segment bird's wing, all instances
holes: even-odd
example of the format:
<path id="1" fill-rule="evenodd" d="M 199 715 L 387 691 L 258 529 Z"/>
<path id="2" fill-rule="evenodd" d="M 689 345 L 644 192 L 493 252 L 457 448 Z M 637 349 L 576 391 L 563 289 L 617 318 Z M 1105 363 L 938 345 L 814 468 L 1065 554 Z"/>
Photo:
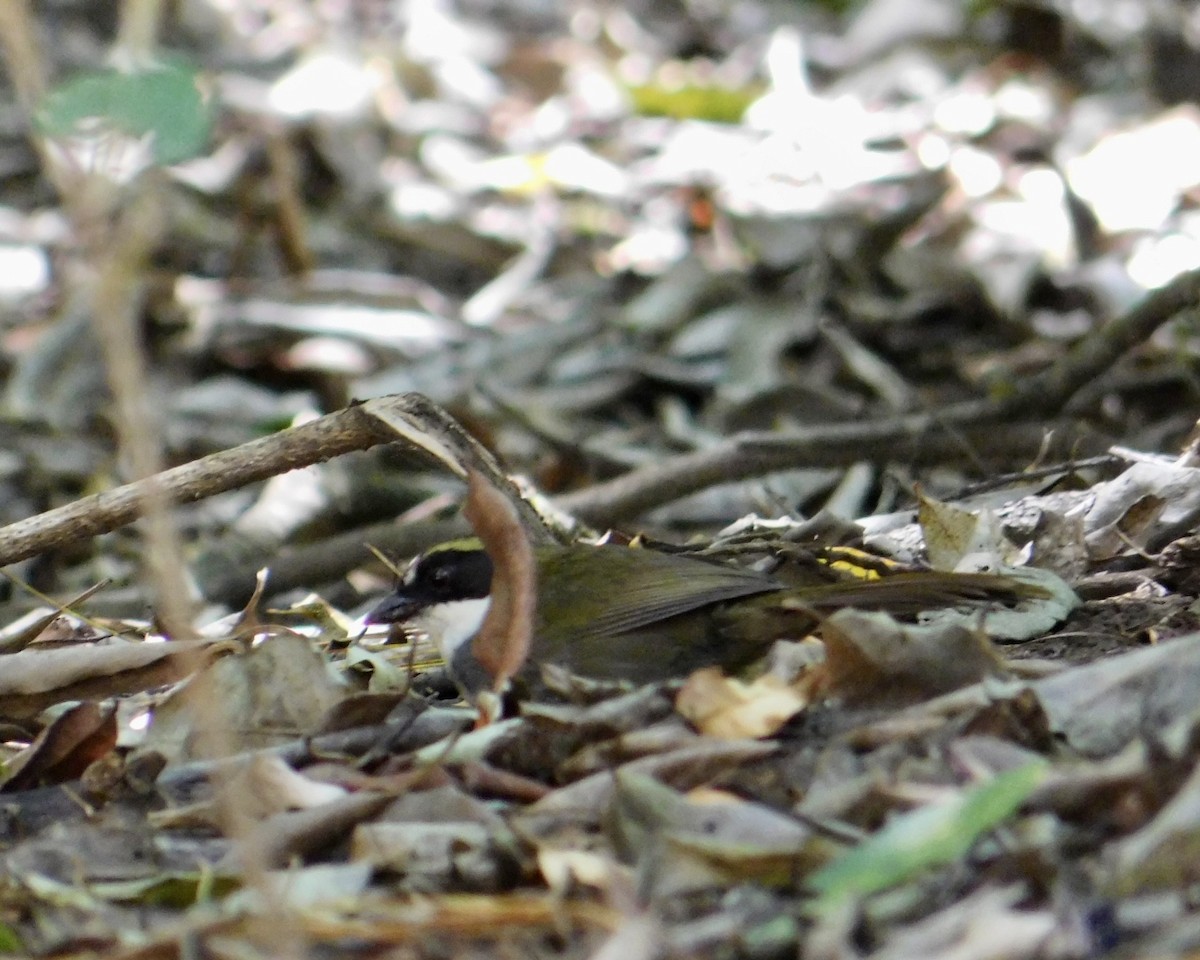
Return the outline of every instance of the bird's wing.
<path id="1" fill-rule="evenodd" d="M 770 577 L 751 571 L 647 550 L 641 552 L 631 574 L 628 554 L 630 547 L 598 547 L 580 560 L 589 564 L 586 578 L 565 577 L 560 589 L 542 599 L 543 609 L 550 622 L 569 625 L 570 633 L 576 638 L 591 636 L 610 636 L 634 630 L 720 601 L 778 590 L 781 584 Z M 597 603 L 589 584 L 607 584 L 618 579 L 624 585 L 602 603 Z"/>

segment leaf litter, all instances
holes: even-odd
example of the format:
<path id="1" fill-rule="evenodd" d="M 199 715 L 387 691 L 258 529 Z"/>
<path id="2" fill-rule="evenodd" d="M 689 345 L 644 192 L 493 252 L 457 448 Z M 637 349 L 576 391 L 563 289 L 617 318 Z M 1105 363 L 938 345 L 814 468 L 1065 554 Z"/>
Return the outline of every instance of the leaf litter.
<path id="1" fill-rule="evenodd" d="M 1192 314 L 1196 257 L 1194 70 L 1167 71 L 1146 51 L 1189 41 L 1185 24 L 1031 6 L 873 0 L 856 7 L 741 5 L 739 13 L 637 4 L 602 10 L 424 5 L 401 13 L 355 11 L 354 42 L 327 11 L 263 4 L 255 24 L 217 6 L 169 25 L 207 74 L 162 92 L 189 121 L 170 131 L 148 97 L 135 131 L 90 126 L 79 97 L 154 81 L 98 68 L 42 101 L 42 129 L 91 181 L 97 234 L 76 208 L 49 224 L 40 158 L 12 136 L 11 219 L 0 225 L 7 414 L 0 520 L 16 523 L 131 477 L 115 450 L 90 320 L 107 241 L 138 224 L 120 212 L 155 189 L 166 220 L 135 309 L 155 358 L 141 387 L 162 416 L 168 464 L 182 465 L 369 397 L 362 410 L 386 433 L 327 463 L 283 458 L 219 494 L 180 482 L 174 516 L 192 543 L 192 638 L 172 635 L 126 515 L 82 511 L 17 570 L 63 606 L 16 591 L 5 601 L 0 706 L 5 803 L 0 950 L 27 956 L 181 956 L 180 935 L 209 953 L 375 952 L 422 956 L 1081 956 L 1194 951 L 1196 563 Z M 461 423 L 527 481 L 549 529 L 589 539 L 609 528 L 841 591 L 876 578 L 893 601 L 942 571 L 1000 574 L 1018 586 L 945 609 L 817 610 L 749 676 L 701 674 L 631 690 L 543 668 L 549 698 L 478 730 L 418 637 L 395 645 L 361 634 L 361 615 L 390 585 L 363 543 L 402 558 L 466 528 L 444 508 L 462 496 L 449 475 L 480 469 L 510 497 L 506 473 L 445 425 Z M 104 61 L 96 22 L 64 6 L 47 59 L 86 49 Z M 451 413 L 391 419 L 379 399 L 415 391 Z M 492 631 L 504 677 L 523 662 L 520 622 Z M 1146 86 L 1116 91 L 1113 70 Z"/>

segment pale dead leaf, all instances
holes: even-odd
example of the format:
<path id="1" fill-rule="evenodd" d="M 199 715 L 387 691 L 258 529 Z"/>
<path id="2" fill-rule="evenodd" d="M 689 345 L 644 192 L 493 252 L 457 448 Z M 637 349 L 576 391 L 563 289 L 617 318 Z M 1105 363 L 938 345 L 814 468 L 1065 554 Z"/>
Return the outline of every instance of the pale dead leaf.
<path id="1" fill-rule="evenodd" d="M 132 643 L 113 641 L 104 643 L 75 645 L 68 648 L 26 650 L 0 658 L 0 714 L 15 718 L 31 716 L 54 704 L 68 700 L 98 699 L 145 690 L 180 680 L 202 663 L 213 643 L 206 641 L 178 641 L 167 643 Z"/>
<path id="2" fill-rule="evenodd" d="M 240 767 L 226 785 L 238 799 L 239 806 L 243 814 L 254 819 L 261 819 L 284 810 L 309 809 L 339 799 L 348 793 L 344 787 L 313 780 L 294 770 L 279 756 L 259 754 L 252 757 L 248 763 Z"/>
<path id="3" fill-rule="evenodd" d="M 686 681 L 676 700 L 676 709 L 703 734 L 724 739 L 759 738 L 772 735 L 807 704 L 807 698 L 799 690 L 768 673 L 749 683 L 724 676 L 717 667 L 696 670 Z"/>
<path id="4" fill-rule="evenodd" d="M 857 703 L 883 703 L 912 702 L 954 690 L 1004 671 L 1004 662 L 985 636 L 960 624 L 905 626 L 886 613 L 843 609 L 830 616 L 819 630 L 827 648 L 824 664 L 809 674 L 809 689 L 815 694 Z"/>
<path id="5" fill-rule="evenodd" d="M 1016 641 L 1029 639 L 1042 635 L 1064 620 L 1081 603 L 1078 595 L 1064 580 L 1051 570 L 1033 566 L 1011 567 L 1003 566 L 995 571 L 1027 590 L 1012 606 L 996 604 L 981 608 L 953 608 L 923 611 L 918 618 L 921 625 L 946 627 L 956 625 L 975 632 L 980 632 L 997 641 Z"/>
<path id="6" fill-rule="evenodd" d="M 315 731 L 334 702 L 341 698 L 345 689 L 336 681 L 326 663 L 307 638 L 291 635 L 274 636 L 240 655 L 223 657 L 209 667 L 203 679 L 231 734 L 228 748 L 234 750 L 263 748 Z M 194 759 L 203 738 L 196 737 L 205 719 L 194 707 L 188 689 L 177 690 L 157 708 L 145 743 L 173 760 Z"/>
<path id="7" fill-rule="evenodd" d="M 35 641 L 45 638 L 44 632 L 61 619 L 66 620 L 64 613 L 75 609 L 109 584 L 109 580 L 103 580 L 56 607 L 48 613 L 43 610 L 32 611 L 24 617 L 0 630 L 0 654 L 16 653 Z M 0 574 L 27 591 L 31 591 L 30 587 L 6 571 L 0 570 Z M 80 631 L 76 629 L 70 639 L 74 641 L 85 639 L 94 639 L 94 633 L 82 636 Z"/>
<path id="8" fill-rule="evenodd" d="M 771 885 L 787 881 L 797 866 L 797 860 L 811 851 L 812 831 L 794 819 L 764 805 L 728 795 L 723 797 L 706 794 L 698 801 L 681 794 L 653 778 L 626 769 L 616 772 L 616 792 L 605 824 L 616 850 L 648 876 L 653 876 L 654 894 L 664 896 L 745 880 Z"/>
<path id="9" fill-rule="evenodd" d="M 479 889 L 495 889 L 507 858 L 504 847 L 487 827 L 474 821 L 424 822 L 376 822 L 359 824 L 354 830 L 351 846 L 351 861 L 365 861 L 377 868 L 401 872 L 407 882 L 420 885 L 453 883 Z"/>
<path id="10" fill-rule="evenodd" d="M 549 889 L 563 896 L 574 886 L 580 885 L 607 893 L 615 885 L 632 887 L 632 877 L 627 867 L 619 863 L 603 852 L 578 849 L 562 849 L 539 845 L 536 856 L 539 870 Z"/>
<path id="11" fill-rule="evenodd" d="M 1012 564 L 1017 558 L 1017 550 L 1005 537 L 998 518 L 992 510 L 970 511 L 949 503 L 939 501 L 918 490 L 918 521 L 923 532 L 929 563 L 935 570 L 969 572 L 984 570 L 995 571 L 999 566 Z"/>
<path id="12" fill-rule="evenodd" d="M 1085 519 L 1087 545 L 1094 559 L 1103 559 L 1128 552 L 1131 547 L 1142 547 L 1152 542 L 1162 532 L 1191 517 L 1200 506 L 1200 469 L 1185 467 L 1161 460 L 1145 460 L 1134 463 L 1118 477 L 1095 486 L 1095 499 Z"/>

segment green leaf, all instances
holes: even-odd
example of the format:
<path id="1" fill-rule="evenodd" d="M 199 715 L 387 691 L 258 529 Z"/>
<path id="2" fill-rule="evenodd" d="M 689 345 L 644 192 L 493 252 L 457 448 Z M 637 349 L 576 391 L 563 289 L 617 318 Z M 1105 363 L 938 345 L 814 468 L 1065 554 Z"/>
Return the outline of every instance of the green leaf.
<path id="1" fill-rule="evenodd" d="M 90 884 L 91 890 L 98 898 L 108 901 L 137 903 L 147 906 L 161 906 L 182 909 L 210 900 L 222 898 L 241 886 L 240 880 L 232 876 L 217 875 L 206 869 L 189 873 L 165 873 L 159 876 L 125 881 L 104 881 Z"/>
<path id="2" fill-rule="evenodd" d="M 679 119 L 697 119 L 720 123 L 738 123 L 747 107 L 764 92 L 759 86 L 736 89 L 714 85 L 689 84 L 679 87 L 667 87 L 656 83 L 627 86 L 636 114 L 643 116 L 661 116 Z"/>
<path id="3" fill-rule="evenodd" d="M 7 923 L 0 923 L 0 954 L 9 955 L 13 954 L 20 955 L 28 955 L 28 949 L 15 929 Z"/>
<path id="4" fill-rule="evenodd" d="M 895 818 L 873 836 L 820 869 L 808 879 L 808 887 L 820 895 L 815 908 L 819 911 L 838 905 L 849 897 L 867 895 L 896 885 L 928 867 L 955 861 L 965 856 L 979 837 L 1014 813 L 1042 780 L 1048 767 L 1042 761 L 1035 761 L 1002 774 L 945 802 L 930 805 Z"/>
<path id="5" fill-rule="evenodd" d="M 37 120 L 42 132 L 51 137 L 82 137 L 117 134 L 139 139 L 149 136 L 156 162 L 162 164 L 177 163 L 198 155 L 207 144 L 211 128 L 212 114 L 210 101 L 201 90 L 196 70 L 184 66 L 164 64 L 132 72 L 112 70 L 86 72 L 69 80 L 46 95 L 40 107 Z"/>

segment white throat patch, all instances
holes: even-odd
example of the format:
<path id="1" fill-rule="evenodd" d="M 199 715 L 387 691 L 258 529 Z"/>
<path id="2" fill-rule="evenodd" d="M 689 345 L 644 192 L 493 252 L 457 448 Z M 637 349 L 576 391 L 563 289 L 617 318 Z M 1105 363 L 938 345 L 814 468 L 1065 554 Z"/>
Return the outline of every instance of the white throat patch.
<path id="1" fill-rule="evenodd" d="M 437 646 L 442 657 L 448 663 L 453 662 L 454 655 L 462 644 L 476 635 L 490 606 L 490 598 L 485 597 L 435 604 L 412 619 L 410 623 L 426 634 Z"/>

